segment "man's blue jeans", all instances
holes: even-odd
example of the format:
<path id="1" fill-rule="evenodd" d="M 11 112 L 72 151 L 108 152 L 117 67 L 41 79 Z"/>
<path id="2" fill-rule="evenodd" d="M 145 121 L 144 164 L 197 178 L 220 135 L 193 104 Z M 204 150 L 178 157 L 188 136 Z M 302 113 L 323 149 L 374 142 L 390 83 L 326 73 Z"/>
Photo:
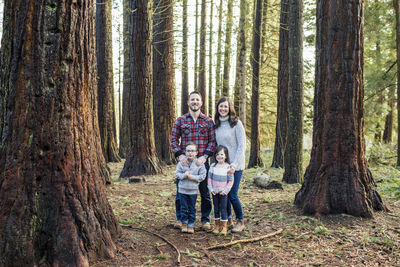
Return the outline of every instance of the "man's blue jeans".
<path id="1" fill-rule="evenodd" d="M 236 219 L 241 220 L 243 220 L 243 212 L 241 203 L 238 196 L 238 192 L 241 179 L 243 172 L 242 170 L 238 171 L 235 171 L 234 176 L 234 183 L 228 195 L 228 209 L 227 207 L 228 213 L 228 218 L 232 218 L 232 216 L 231 205 L 232 205 L 236 215 Z"/>

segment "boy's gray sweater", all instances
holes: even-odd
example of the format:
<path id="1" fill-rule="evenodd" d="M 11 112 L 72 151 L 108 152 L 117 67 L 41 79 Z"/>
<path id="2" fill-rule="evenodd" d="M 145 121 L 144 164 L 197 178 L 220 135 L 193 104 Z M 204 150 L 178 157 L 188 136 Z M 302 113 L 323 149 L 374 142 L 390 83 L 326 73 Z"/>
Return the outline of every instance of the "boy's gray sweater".
<path id="1" fill-rule="evenodd" d="M 203 164 L 199 166 L 196 165 L 196 160 L 198 159 L 194 159 L 188 166 L 184 166 L 179 162 L 176 169 L 175 174 L 175 176 L 178 180 L 178 192 L 182 194 L 186 194 L 193 195 L 198 193 L 199 183 L 205 179 L 206 177 L 207 172 L 205 167 L 204 164 Z M 193 177 L 193 179 L 188 179 L 185 174 L 188 170 Z"/>

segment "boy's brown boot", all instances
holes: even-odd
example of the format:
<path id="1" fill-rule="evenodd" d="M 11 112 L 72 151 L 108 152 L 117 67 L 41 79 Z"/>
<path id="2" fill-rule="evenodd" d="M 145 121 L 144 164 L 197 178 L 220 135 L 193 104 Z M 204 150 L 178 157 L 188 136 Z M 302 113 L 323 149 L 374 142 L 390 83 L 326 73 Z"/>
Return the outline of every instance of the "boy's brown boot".
<path id="1" fill-rule="evenodd" d="M 226 235 L 227 233 L 227 221 L 221 221 L 220 224 L 221 225 L 220 228 L 220 232 L 222 235 Z"/>
<path id="2" fill-rule="evenodd" d="M 215 234 L 218 234 L 220 231 L 220 220 L 218 219 L 219 220 L 215 220 L 215 226 L 213 230 L 214 235 Z"/>
<path id="3" fill-rule="evenodd" d="M 187 224 L 182 224 L 181 231 L 183 233 L 187 233 L 188 232 L 188 228 Z"/>
<path id="4" fill-rule="evenodd" d="M 245 227 L 244 224 L 244 220 L 238 220 L 235 226 L 233 227 L 232 232 L 234 233 L 238 233 L 243 231 Z"/>

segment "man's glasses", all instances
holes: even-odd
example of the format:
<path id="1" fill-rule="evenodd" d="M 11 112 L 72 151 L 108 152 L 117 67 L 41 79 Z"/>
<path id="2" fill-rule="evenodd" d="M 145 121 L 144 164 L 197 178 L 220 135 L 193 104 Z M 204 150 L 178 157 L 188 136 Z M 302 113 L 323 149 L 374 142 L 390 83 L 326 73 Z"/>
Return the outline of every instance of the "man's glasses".
<path id="1" fill-rule="evenodd" d="M 186 150 L 186 152 L 191 153 L 197 152 L 197 150 Z"/>

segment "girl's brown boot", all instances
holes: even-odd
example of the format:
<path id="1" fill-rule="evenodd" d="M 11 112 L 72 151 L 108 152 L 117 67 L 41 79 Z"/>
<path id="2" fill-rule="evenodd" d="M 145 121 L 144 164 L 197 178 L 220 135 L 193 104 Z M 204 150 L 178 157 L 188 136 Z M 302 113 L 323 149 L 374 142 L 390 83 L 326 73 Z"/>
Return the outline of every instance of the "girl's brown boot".
<path id="1" fill-rule="evenodd" d="M 220 230 L 220 223 L 221 223 L 219 219 L 218 219 L 216 220 L 215 221 L 215 226 L 213 230 L 214 235 L 215 234 L 219 234 Z"/>
<path id="2" fill-rule="evenodd" d="M 220 233 L 224 235 L 228 234 L 227 233 L 227 221 L 221 221 L 220 224 L 221 224 Z"/>

